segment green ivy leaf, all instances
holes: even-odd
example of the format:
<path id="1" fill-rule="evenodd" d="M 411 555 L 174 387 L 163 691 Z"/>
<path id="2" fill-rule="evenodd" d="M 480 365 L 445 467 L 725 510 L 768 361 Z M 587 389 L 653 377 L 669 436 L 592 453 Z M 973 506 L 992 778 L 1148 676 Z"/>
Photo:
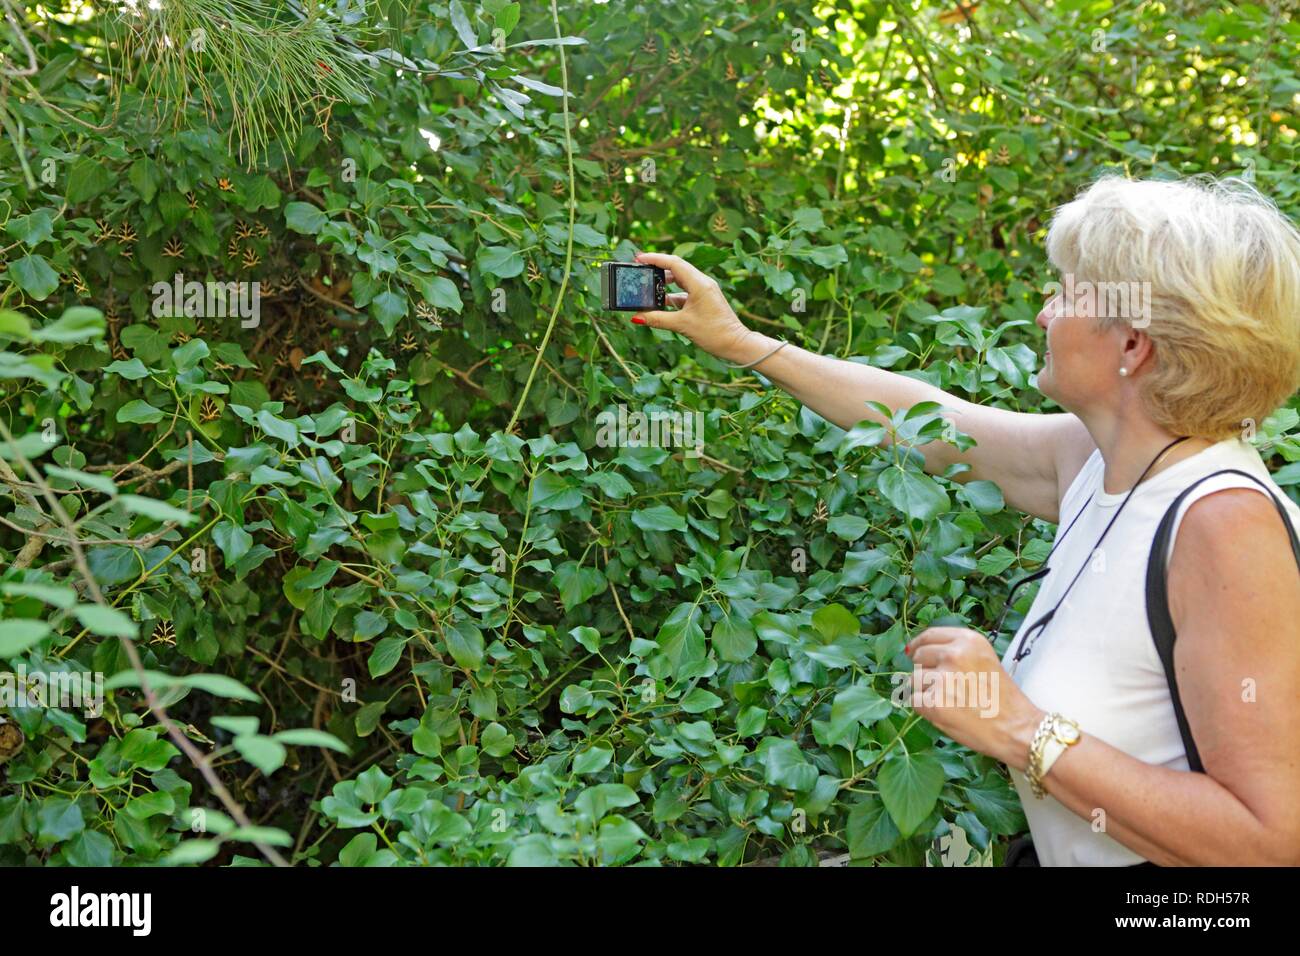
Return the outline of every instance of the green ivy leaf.
<path id="1" fill-rule="evenodd" d="M 853 805 L 848 813 L 846 835 L 850 856 L 854 859 L 867 859 L 886 853 L 896 845 L 901 837 L 897 827 L 880 799 L 873 795 L 868 795 L 863 801 Z"/>
<path id="2" fill-rule="evenodd" d="M 585 603 L 593 597 L 607 590 L 608 582 L 603 574 L 597 569 L 579 566 L 576 561 L 566 561 L 556 569 L 554 577 L 561 601 L 566 611 Z"/>
<path id="3" fill-rule="evenodd" d="M 857 725 L 868 727 L 890 714 L 893 708 L 889 699 L 882 697 L 865 684 L 856 684 L 837 693 L 832 705 L 828 739 L 833 743 L 841 741 Z"/>
<path id="4" fill-rule="evenodd" d="M 894 753 L 887 758 L 876 777 L 882 799 L 901 836 L 910 837 L 933 810 L 943 786 L 945 775 L 938 758 L 929 752 L 909 753 Z"/>
<path id="5" fill-rule="evenodd" d="M 407 642 L 405 638 L 389 637 L 377 643 L 368 660 L 368 668 L 372 678 L 378 678 L 391 672 L 400 661 Z"/>
<path id="6" fill-rule="evenodd" d="M 76 605 L 73 609 L 74 613 L 83 626 L 92 632 L 112 637 L 121 637 L 134 638 L 138 636 L 138 627 L 129 617 L 117 609 L 96 604 L 89 605 Z"/>
<path id="7" fill-rule="evenodd" d="M 50 626 L 42 620 L 12 619 L 0 620 L 0 658 L 12 657 L 23 653 L 36 644 L 51 632 Z"/>
<path id="8" fill-rule="evenodd" d="M 817 781 L 818 773 L 817 768 L 809 762 L 803 751 L 795 741 L 786 738 L 765 737 L 755 751 L 764 769 L 766 783 L 771 786 L 777 786 L 796 791 L 810 791 Z"/>
<path id="9" fill-rule="evenodd" d="M 43 256 L 30 253 L 10 262 L 6 274 L 9 280 L 31 298 L 39 301 L 45 299 L 57 289 L 59 284 L 58 276 Z"/>
<path id="10" fill-rule="evenodd" d="M 471 671 L 478 668 L 483 660 L 485 646 L 482 633 L 476 625 L 466 620 L 449 626 L 444 631 L 444 638 L 450 653 L 458 666 Z"/>
<path id="11" fill-rule="evenodd" d="M 879 478 L 879 486 L 881 491 L 894 507 L 911 518 L 926 522 L 949 510 L 950 503 L 946 492 L 934 479 L 926 475 L 895 467 L 891 467 L 882 472 Z"/>
<path id="12" fill-rule="evenodd" d="M 741 662 L 751 659 L 757 648 L 757 639 L 752 625 L 739 615 L 728 614 L 723 616 L 714 624 L 710 635 L 712 644 L 721 660 L 729 662 Z"/>
<path id="13" fill-rule="evenodd" d="M 67 840 L 82 831 L 86 825 L 78 802 L 60 797 L 51 797 L 42 801 L 36 815 L 37 835 L 36 845 L 41 848 L 46 848 Z"/>
<path id="14" fill-rule="evenodd" d="M 504 279 L 518 277 L 524 271 L 524 259 L 517 249 L 511 247 L 485 246 L 480 251 L 476 261 L 479 271 L 487 275 L 494 276 Z"/>
<path id="15" fill-rule="evenodd" d="M 304 235 L 318 235 L 328 220 L 325 213 L 309 203 L 298 201 L 293 201 L 285 205 L 285 223 L 290 230 Z"/>
<path id="16" fill-rule="evenodd" d="M 687 528 L 685 520 L 681 515 L 668 505 L 660 505 L 632 511 L 632 523 L 643 530 L 654 531 L 685 531 Z"/>
<path id="17" fill-rule="evenodd" d="M 123 423 L 144 424 L 152 424 L 162 420 L 164 413 L 146 401 L 137 399 L 127 403 L 118 410 L 116 420 Z"/>

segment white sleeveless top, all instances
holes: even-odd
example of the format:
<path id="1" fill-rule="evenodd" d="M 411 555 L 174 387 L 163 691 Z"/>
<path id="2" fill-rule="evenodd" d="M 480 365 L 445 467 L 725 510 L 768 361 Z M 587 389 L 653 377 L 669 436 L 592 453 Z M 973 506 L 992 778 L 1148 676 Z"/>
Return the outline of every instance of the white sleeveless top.
<path id="1" fill-rule="evenodd" d="M 1174 464 L 1141 483 L 1094 555 L 1092 548 L 1128 492 L 1108 494 L 1103 491 L 1104 462 L 1096 449 L 1062 498 L 1057 538 L 1078 514 L 1079 518 L 1048 561 L 1049 569 L 1024 620 L 1008 647 L 1002 662 L 1009 672 L 1023 632 L 1054 606 L 1081 566 L 1088 565 L 1047 627 L 1036 636 L 1030 653 L 1020 661 L 1012 678 L 1039 709 L 1060 712 L 1078 723 L 1082 731 L 1149 764 L 1184 770 L 1189 766 L 1175 716 L 1166 678 L 1148 623 L 1145 594 L 1147 563 L 1157 526 L 1174 498 L 1198 478 L 1227 467 L 1258 475 L 1287 509 L 1293 526 L 1300 532 L 1300 510 L 1272 480 L 1255 446 L 1237 437 L 1224 440 Z M 1049 794 L 1035 799 L 1023 774 L 1013 769 L 1009 772 L 1022 801 L 1040 865 L 1127 866 L 1144 859 L 1104 833 L 1100 810 L 1096 822 L 1079 817 Z M 1215 491 L 1237 486 L 1264 491 L 1247 477 L 1229 474 L 1204 481 L 1184 499 L 1175 518 L 1168 560 L 1184 513 L 1196 500 Z"/>

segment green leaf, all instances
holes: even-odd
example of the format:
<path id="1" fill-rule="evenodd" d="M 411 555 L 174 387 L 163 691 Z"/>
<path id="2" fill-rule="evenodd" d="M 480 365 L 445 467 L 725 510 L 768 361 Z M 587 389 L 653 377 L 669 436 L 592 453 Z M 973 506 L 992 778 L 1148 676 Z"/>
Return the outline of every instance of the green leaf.
<path id="1" fill-rule="evenodd" d="M 160 421 L 164 416 L 163 412 L 147 402 L 143 400 L 136 399 L 129 402 L 118 409 L 116 420 L 123 423 L 150 424 Z"/>
<path id="2" fill-rule="evenodd" d="M 477 669 L 483 661 L 485 647 L 483 635 L 478 626 L 468 621 L 462 621 L 445 628 L 443 636 L 449 651 L 458 666 L 471 671 Z"/>
<path id="3" fill-rule="evenodd" d="M 51 632 L 50 626 L 43 621 L 13 618 L 0 620 L 0 658 L 12 657 L 23 653 L 37 643 Z"/>
<path id="4" fill-rule="evenodd" d="M 92 632 L 106 636 L 134 638 L 138 636 L 138 625 L 118 609 L 96 604 L 89 605 L 78 605 L 73 608 L 74 613 L 83 626 Z"/>
<path id="5" fill-rule="evenodd" d="M 871 549 L 866 551 L 850 552 L 845 555 L 844 564 L 840 577 L 840 586 L 849 587 L 861 586 L 873 581 L 879 575 L 884 573 L 894 565 L 894 558 L 885 549 Z"/>
<path id="6" fill-rule="evenodd" d="M 325 747 L 346 754 L 350 752 L 347 746 L 335 736 L 326 732 L 308 728 L 281 731 L 272 735 L 273 739 L 287 745 Z"/>
<path id="7" fill-rule="evenodd" d="M 58 288 L 59 282 L 58 276 L 43 256 L 30 253 L 10 262 L 6 274 L 9 280 L 31 298 L 39 301 L 45 299 Z"/>
<path id="8" fill-rule="evenodd" d="M 149 370 L 139 358 L 126 361 L 115 361 L 105 368 L 106 373 L 113 374 L 132 381 L 140 380 L 149 376 Z"/>
<path id="9" fill-rule="evenodd" d="M 37 847 L 46 848 L 69 839 L 83 830 L 85 825 L 81 809 L 77 802 L 59 797 L 51 797 L 42 801 L 36 815 Z"/>
<path id="10" fill-rule="evenodd" d="M 20 313 L 9 310 L 0 309 L 0 334 L 22 341 L 30 340 L 32 332 L 31 325 L 28 319 Z"/>
<path id="11" fill-rule="evenodd" d="M 809 232 L 814 232 L 825 228 L 825 224 L 821 210 L 815 207 L 799 207 L 792 216 L 792 225 L 799 230 Z"/>
<path id="12" fill-rule="evenodd" d="M 154 161 L 146 157 L 141 157 L 133 163 L 128 173 L 128 180 L 145 203 L 151 202 L 163 180 L 162 174 Z"/>
<path id="13" fill-rule="evenodd" d="M 512 753 L 515 747 L 514 737 L 499 723 L 493 722 L 486 727 L 480 739 L 480 743 L 484 751 L 491 756 L 502 759 Z"/>
<path id="14" fill-rule="evenodd" d="M 372 678 L 378 678 L 391 672 L 401 659 L 407 643 L 406 637 L 388 637 L 376 644 L 368 659 L 368 668 Z"/>
<path id="15" fill-rule="evenodd" d="M 756 750 L 765 772 L 765 782 L 771 786 L 777 786 L 796 791 L 810 791 L 815 784 L 818 776 L 817 768 L 808 761 L 803 751 L 795 741 L 786 738 L 765 737 Z"/>
<path id="16" fill-rule="evenodd" d="M 973 480 L 961 485 L 961 492 L 971 506 L 981 513 L 986 514 L 992 514 L 1002 511 L 1006 506 L 1000 489 L 993 481 L 979 480 Z"/>
<path id="17" fill-rule="evenodd" d="M 175 811 L 175 801 L 169 793 L 156 791 L 142 794 L 127 801 L 122 808 L 123 812 L 135 819 L 142 820 L 161 814 L 171 816 Z"/>
<path id="18" fill-rule="evenodd" d="M 721 660 L 729 662 L 740 662 L 748 660 L 753 656 L 757 648 L 757 639 L 752 625 L 738 614 L 729 614 L 723 616 L 714 624 L 710 635 L 712 644 Z"/>
<path id="19" fill-rule="evenodd" d="M 567 561 L 557 568 L 554 575 L 554 581 L 563 605 L 566 611 L 585 603 L 593 597 L 604 592 L 608 587 L 608 582 L 603 574 L 597 569 L 578 566 L 577 561 Z"/>
<path id="20" fill-rule="evenodd" d="M 829 730 L 829 738 L 833 743 L 842 740 L 855 725 L 868 727 L 890 714 L 893 708 L 889 699 L 882 697 L 865 684 L 857 684 L 840 691 L 833 700 Z"/>
<path id="21" fill-rule="evenodd" d="M 72 164 L 68 172 L 66 195 L 67 202 L 71 205 L 78 205 L 97 196 L 109 188 L 114 182 L 113 176 L 102 159 L 84 156 Z"/>
<path id="22" fill-rule="evenodd" d="M 675 675 L 679 675 L 688 668 L 704 660 L 706 653 L 704 634 L 700 621 L 702 613 L 695 604 L 684 602 L 677 605 L 661 626 L 656 635 L 656 641 L 663 656 Z"/>
<path id="23" fill-rule="evenodd" d="M 36 583 L 8 582 L 0 585 L 0 593 L 8 597 L 31 597 L 61 609 L 71 608 L 78 598 L 74 588 Z"/>
<path id="24" fill-rule="evenodd" d="M 233 678 L 217 674 L 197 674 L 180 677 L 156 671 L 146 670 L 144 674 L 151 688 L 159 689 L 176 686 L 197 689 L 220 697 L 238 699 L 254 702 L 258 702 L 262 699 L 255 693 Z M 141 677 L 132 670 L 119 672 L 105 681 L 104 688 L 109 690 L 130 687 L 140 687 Z"/>
<path id="25" fill-rule="evenodd" d="M 603 744 L 598 744 L 577 754 L 573 761 L 573 772 L 580 775 L 592 774 L 604 769 L 611 761 L 614 755 L 613 748 Z"/>
<path id="26" fill-rule="evenodd" d="M 841 605 L 833 604 L 817 610 L 812 617 L 813 625 L 825 643 L 830 643 L 842 637 L 859 635 L 861 628 L 861 624 L 857 617 Z"/>
<path id="27" fill-rule="evenodd" d="M 524 258 L 516 248 L 509 247 L 485 246 L 480 251 L 476 261 L 479 269 L 484 274 L 505 279 L 519 276 L 524 270 Z"/>
<path id="28" fill-rule="evenodd" d="M 316 207 L 307 202 L 295 201 L 288 203 L 285 207 L 285 221 L 288 228 L 294 232 L 309 235 L 317 235 L 328 221 L 326 214 Z"/>
<path id="29" fill-rule="evenodd" d="M 860 539 L 866 533 L 870 526 L 869 522 L 865 518 L 855 515 L 838 515 L 829 519 L 827 523 L 827 530 L 842 540 L 851 542 Z"/>
<path id="30" fill-rule="evenodd" d="M 895 467 L 886 469 L 879 477 L 879 488 L 893 506 L 911 518 L 926 522 L 949 510 L 950 503 L 947 494 L 935 480 L 925 475 Z"/>
<path id="31" fill-rule="evenodd" d="M 117 498 L 131 513 L 141 515 L 162 522 L 173 522 L 186 526 L 193 524 L 198 520 L 198 516 L 154 499 L 131 494 L 122 494 Z"/>
<path id="32" fill-rule="evenodd" d="M 1028 827 L 1018 795 L 1004 779 L 990 772 L 965 787 L 963 791 L 967 801 L 977 817 L 991 832 L 999 835 L 1010 836 L 1022 833 Z"/>
<path id="33" fill-rule="evenodd" d="M 910 837 L 933 810 L 943 786 L 944 774 L 942 765 L 934 754 L 929 752 L 913 753 L 895 753 L 886 760 L 877 775 L 877 784 L 886 808 L 902 836 Z"/>
<path id="34" fill-rule="evenodd" d="M 615 783 L 606 783 L 589 787 L 579 794 L 574 803 L 574 808 L 589 820 L 594 821 L 605 817 L 610 809 L 634 806 L 640 802 L 635 792 L 627 785 Z"/>
<path id="35" fill-rule="evenodd" d="M 76 306 L 65 310 L 57 321 L 32 332 L 33 341 L 68 343 L 84 341 L 101 337 L 105 329 L 105 319 L 99 309 L 81 306 Z"/>
<path id="36" fill-rule="evenodd" d="M 901 837 L 897 827 L 880 799 L 874 795 L 868 795 L 862 802 L 854 804 L 849 811 L 846 824 L 846 836 L 851 858 L 864 859 L 881 855 L 894 848 Z"/>
<path id="37" fill-rule="evenodd" d="M 282 767 L 287 757 L 287 749 L 282 743 L 271 738 L 259 735 L 235 737 L 234 746 L 244 759 L 261 771 L 263 775 L 269 776 Z"/>
<path id="38" fill-rule="evenodd" d="M 513 31 L 520 18 L 520 4 L 516 2 L 511 2 L 502 7 L 495 15 L 495 20 L 498 28 L 507 36 Z"/>
<path id="39" fill-rule="evenodd" d="M 450 280 L 441 276 L 437 276 L 420 280 L 419 285 L 421 294 L 428 305 L 438 309 L 447 308 L 459 314 L 463 308 L 463 302 L 458 287 Z"/>
<path id="40" fill-rule="evenodd" d="M 293 423 L 280 418 L 265 409 L 258 412 L 256 416 L 257 425 L 269 436 L 284 442 L 291 447 L 296 447 L 300 442 L 300 436 L 297 426 Z"/>
<path id="41" fill-rule="evenodd" d="M 219 841 L 206 839 L 194 839 L 181 842 L 167 855 L 166 862 L 171 866 L 194 865 L 201 864 L 213 858 L 220 852 L 222 845 Z"/>
<path id="42" fill-rule="evenodd" d="M 700 687 L 695 687 L 680 701 L 680 706 L 685 712 L 693 714 L 702 713 L 721 707 L 724 702 L 720 697 Z"/>
<path id="43" fill-rule="evenodd" d="M 583 496 L 580 488 L 564 476 L 554 471 L 545 471 L 538 475 L 531 485 L 531 494 L 534 506 L 543 510 L 567 511 L 580 507 L 583 501 Z"/>
<path id="44" fill-rule="evenodd" d="M 114 865 L 115 849 L 112 839 L 103 833 L 93 830 L 84 830 L 63 847 L 63 855 L 70 866 L 85 868 L 89 867 L 102 868 Z"/>
<path id="45" fill-rule="evenodd" d="M 227 731 L 236 736 L 250 736 L 257 734 L 260 722 L 256 716 L 215 716 L 210 719 L 214 726 Z"/>
<path id="46" fill-rule="evenodd" d="M 570 630 L 570 635 L 585 649 L 590 653 L 595 653 L 600 649 L 601 637 L 599 631 L 592 627 L 580 626 Z"/>
<path id="47" fill-rule="evenodd" d="M 196 338 L 173 350 L 172 358 L 177 370 L 183 372 L 195 367 L 210 354 L 208 346 L 204 340 Z"/>
<path id="48" fill-rule="evenodd" d="M 223 520 L 213 527 L 212 538 L 221 550 L 227 565 L 232 565 L 239 561 L 250 549 L 254 543 L 251 535 L 241 527 L 230 522 Z"/>
<path id="49" fill-rule="evenodd" d="M 408 311 L 408 301 L 405 295 L 389 290 L 379 294 L 371 300 L 370 307 L 372 313 L 387 335 L 391 335 L 401 319 L 405 317 Z"/>
<path id="50" fill-rule="evenodd" d="M 27 246 L 35 246 L 50 238 L 53 233 L 53 220 L 49 209 L 42 208 L 25 215 L 11 217 L 5 226 L 6 231 Z"/>
<path id="51" fill-rule="evenodd" d="M 380 803 L 392 789 L 392 779 L 377 766 L 372 766 L 358 776 L 356 782 L 356 796 L 362 805 L 374 805 Z"/>
<path id="52" fill-rule="evenodd" d="M 631 518 L 633 524 L 642 530 L 659 531 L 683 531 L 687 530 L 685 519 L 677 512 L 668 505 L 660 505 L 634 511 Z"/>

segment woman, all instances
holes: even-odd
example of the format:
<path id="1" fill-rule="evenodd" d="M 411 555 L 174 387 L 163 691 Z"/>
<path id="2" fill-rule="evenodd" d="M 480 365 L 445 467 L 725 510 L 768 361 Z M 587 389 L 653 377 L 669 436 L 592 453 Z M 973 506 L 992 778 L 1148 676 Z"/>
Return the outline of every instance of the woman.
<path id="1" fill-rule="evenodd" d="M 1001 662 L 984 634 L 958 627 L 929 627 L 906 648 L 917 668 L 987 679 L 999 690 L 996 716 L 982 716 L 978 705 L 918 706 L 918 711 L 951 738 L 1008 764 L 1033 836 L 1027 864 L 1088 865 L 1299 865 L 1300 854 L 1300 551 L 1281 515 L 1300 530 L 1300 511 L 1272 481 L 1253 443 L 1253 429 L 1300 386 L 1300 232 L 1243 181 L 1133 181 L 1105 177 L 1056 212 L 1046 250 L 1063 281 L 1036 318 L 1048 346 L 1037 387 L 1069 413 L 1027 414 L 978 405 L 906 376 L 806 351 L 742 326 L 715 282 L 676 256 L 644 253 L 637 259 L 670 270 L 672 311 L 645 312 L 632 321 L 679 333 L 718 357 L 755 370 L 843 429 L 878 416 L 863 404 L 872 399 L 895 408 L 936 400 L 978 444 L 964 452 L 937 441 L 920 448 L 928 471 L 939 473 L 957 461 L 970 466 L 957 480 L 987 479 L 998 483 L 1009 506 L 1059 525 L 1039 592 Z M 1146 577 L 1158 524 L 1184 490 L 1172 515 L 1166 574 Z M 1158 630 L 1172 643 L 1170 682 L 1153 636 Z M 1119 310 L 1107 282 L 1135 292 Z"/>

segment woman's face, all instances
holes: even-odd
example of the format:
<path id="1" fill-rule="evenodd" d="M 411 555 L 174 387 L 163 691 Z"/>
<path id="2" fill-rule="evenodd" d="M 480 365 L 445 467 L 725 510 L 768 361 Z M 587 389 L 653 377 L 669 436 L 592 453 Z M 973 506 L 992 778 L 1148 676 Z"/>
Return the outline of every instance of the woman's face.
<path id="1" fill-rule="evenodd" d="M 1059 292 L 1048 300 L 1036 318 L 1036 323 L 1044 330 L 1046 342 L 1043 366 L 1038 375 L 1037 384 L 1040 391 L 1067 410 L 1078 413 L 1113 395 L 1120 362 L 1121 349 L 1115 337 L 1116 329 L 1102 330 L 1077 297 L 1073 305 L 1066 301 L 1064 292 Z"/>

